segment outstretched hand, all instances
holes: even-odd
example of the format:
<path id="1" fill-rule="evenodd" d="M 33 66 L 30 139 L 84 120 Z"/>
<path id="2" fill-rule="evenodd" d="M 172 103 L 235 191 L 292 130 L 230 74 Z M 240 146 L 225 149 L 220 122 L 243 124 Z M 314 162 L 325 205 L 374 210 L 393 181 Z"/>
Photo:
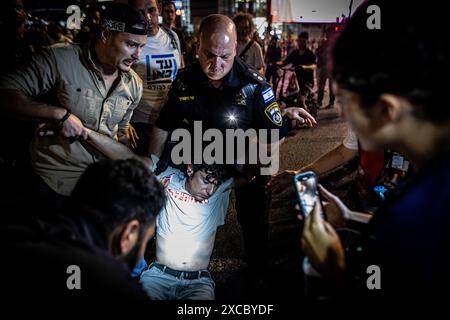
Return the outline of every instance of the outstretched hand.
<path id="1" fill-rule="evenodd" d="M 314 117 L 303 108 L 297 107 L 291 107 L 284 109 L 284 113 L 290 120 L 294 120 L 297 122 L 297 126 L 301 126 L 306 125 L 310 127 L 316 126 L 317 122 Z"/>

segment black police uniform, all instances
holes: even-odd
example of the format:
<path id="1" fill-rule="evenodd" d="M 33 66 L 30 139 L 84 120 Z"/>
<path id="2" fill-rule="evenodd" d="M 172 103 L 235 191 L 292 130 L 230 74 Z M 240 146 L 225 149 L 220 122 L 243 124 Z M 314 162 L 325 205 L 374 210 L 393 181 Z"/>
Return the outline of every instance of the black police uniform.
<path id="1" fill-rule="evenodd" d="M 259 129 L 280 129 L 280 138 L 286 133 L 286 128 L 283 124 L 281 113 L 270 86 L 257 72 L 240 59 L 236 58 L 232 68 L 228 74 L 223 80 L 222 84 L 218 89 L 212 86 L 198 63 L 179 71 L 177 76 L 168 95 L 168 102 L 164 105 L 156 122 L 156 126 L 166 131 L 171 131 L 178 128 L 193 128 L 194 121 L 202 121 L 202 127 L 205 131 L 210 128 L 216 128 L 220 130 L 241 128 L 245 130 L 250 128 Z M 234 115 L 237 121 L 230 121 L 229 115 Z"/>
<path id="2" fill-rule="evenodd" d="M 162 109 L 155 126 L 168 132 L 180 128 L 193 129 L 194 121 L 202 121 L 202 127 L 203 131 L 213 127 L 220 130 L 231 129 L 279 129 L 279 139 L 283 137 L 288 130 L 270 85 L 258 73 L 239 58 L 235 58 L 233 66 L 229 73 L 225 76 L 219 88 L 214 88 L 202 70 L 198 62 L 190 67 L 180 71 L 169 93 L 169 100 Z M 257 175 L 248 184 L 235 190 L 237 215 L 243 230 L 245 253 L 250 267 L 262 269 L 267 261 L 268 219 L 268 200 L 263 188 L 269 177 Z M 230 121 L 229 115 L 234 115 L 236 121 Z"/>

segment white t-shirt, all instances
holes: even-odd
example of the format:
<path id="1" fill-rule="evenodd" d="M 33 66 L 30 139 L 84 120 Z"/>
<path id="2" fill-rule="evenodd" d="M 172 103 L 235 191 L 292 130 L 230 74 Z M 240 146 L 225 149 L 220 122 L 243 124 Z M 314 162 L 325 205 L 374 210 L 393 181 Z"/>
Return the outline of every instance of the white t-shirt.
<path id="1" fill-rule="evenodd" d="M 148 36 L 146 44 L 142 52 L 139 60 L 133 67 L 143 81 L 143 94 L 139 106 L 135 109 L 131 122 L 140 122 L 154 124 L 162 107 L 167 100 L 168 94 L 171 84 L 174 80 L 181 64 L 180 53 L 179 49 L 180 45 L 178 36 L 171 30 L 177 44 L 172 43 L 171 36 L 160 26 L 158 33 L 154 36 Z"/>
<path id="2" fill-rule="evenodd" d="M 359 150 L 358 141 L 357 137 L 354 131 L 349 127 L 347 133 L 347 134 L 343 141 L 343 145 L 347 148 L 351 150 Z"/>
<path id="3" fill-rule="evenodd" d="M 165 190 L 167 199 L 166 203 L 156 220 L 157 231 L 157 235 L 167 239 L 177 239 L 177 241 L 183 240 L 183 246 L 188 247 L 185 242 L 197 243 L 211 238 L 216 231 L 218 226 L 223 225 L 228 208 L 232 179 L 229 179 L 221 184 L 210 198 L 203 201 L 199 201 L 189 194 L 185 187 L 187 177 L 184 173 L 177 169 L 170 167 L 157 176 L 160 181 L 168 183 Z M 156 165 L 159 160 L 157 157 L 152 155 L 153 166 L 152 170 L 156 170 Z"/>

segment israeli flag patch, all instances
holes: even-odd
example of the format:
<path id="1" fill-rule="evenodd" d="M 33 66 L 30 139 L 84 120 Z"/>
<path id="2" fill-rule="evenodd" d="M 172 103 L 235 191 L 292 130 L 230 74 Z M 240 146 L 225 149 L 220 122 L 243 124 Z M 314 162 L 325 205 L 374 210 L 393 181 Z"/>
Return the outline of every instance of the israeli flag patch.
<path id="1" fill-rule="evenodd" d="M 272 88 L 268 88 L 262 92 L 263 98 L 265 103 L 266 103 L 273 99 L 274 98 L 274 94 L 272 90 Z"/>

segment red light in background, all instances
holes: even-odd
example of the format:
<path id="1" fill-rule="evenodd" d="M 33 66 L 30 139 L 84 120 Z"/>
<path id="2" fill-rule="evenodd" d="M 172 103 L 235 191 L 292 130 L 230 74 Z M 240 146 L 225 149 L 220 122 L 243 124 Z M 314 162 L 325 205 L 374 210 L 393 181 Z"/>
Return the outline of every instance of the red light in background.
<path id="1" fill-rule="evenodd" d="M 181 10 L 179 9 L 177 9 L 176 12 L 175 12 L 177 16 L 180 16 L 181 14 Z"/>

